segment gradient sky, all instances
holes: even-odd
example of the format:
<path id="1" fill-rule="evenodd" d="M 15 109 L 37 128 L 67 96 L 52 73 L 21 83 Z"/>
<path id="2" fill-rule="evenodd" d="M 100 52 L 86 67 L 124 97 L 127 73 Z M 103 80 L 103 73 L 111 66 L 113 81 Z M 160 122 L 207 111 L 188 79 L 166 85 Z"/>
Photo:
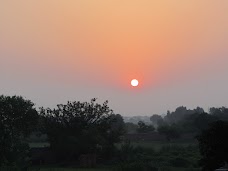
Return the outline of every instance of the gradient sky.
<path id="1" fill-rule="evenodd" d="M 59 103 L 65 103 L 69 100 L 87 101 L 96 96 L 102 102 L 107 99 L 111 108 L 117 113 L 124 115 L 142 115 L 161 114 L 182 105 L 192 108 L 198 106 L 204 107 L 207 111 L 210 106 L 227 106 L 228 100 L 228 0 L 161 0 L 157 1 L 151 0 L 22 0 L 0 0 L 0 94 L 9 95 L 21 95 L 33 101 L 37 106 L 52 107 Z M 138 79 L 140 83 L 139 87 L 134 88 L 129 85 L 132 78 Z"/>

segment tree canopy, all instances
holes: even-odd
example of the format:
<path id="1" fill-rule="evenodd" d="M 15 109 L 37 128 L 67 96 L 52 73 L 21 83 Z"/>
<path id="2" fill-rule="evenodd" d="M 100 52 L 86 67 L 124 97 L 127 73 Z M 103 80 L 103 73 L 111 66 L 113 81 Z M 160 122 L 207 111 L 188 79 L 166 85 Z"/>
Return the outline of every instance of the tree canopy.
<path id="1" fill-rule="evenodd" d="M 68 158 L 73 159 L 77 159 L 80 154 L 95 153 L 110 155 L 111 151 L 114 147 L 114 143 L 119 141 L 124 129 L 123 126 L 123 118 L 119 115 L 115 115 L 108 105 L 108 101 L 106 101 L 102 104 L 98 104 L 94 98 L 89 102 L 82 102 L 78 101 L 70 102 L 64 105 L 64 104 L 57 105 L 57 108 L 52 110 L 50 109 L 41 109 L 41 114 L 45 121 L 45 130 L 48 136 L 51 147 L 55 152 L 59 160 L 65 160 Z"/>
<path id="2" fill-rule="evenodd" d="M 223 166 L 228 163 L 228 139 L 227 135 L 228 129 L 228 122 L 222 121 L 218 121 L 211 124 L 210 125 L 209 129 L 203 131 L 201 135 L 197 137 L 199 144 L 200 152 L 202 156 L 201 163 L 202 166 L 204 171 L 213 171 L 218 168 Z"/>
<path id="3" fill-rule="evenodd" d="M 158 127 L 158 132 L 161 134 L 166 136 L 167 141 L 171 141 L 172 139 L 176 139 L 180 137 L 180 131 L 176 125 L 174 124 L 170 125 L 163 125 Z"/>
<path id="4" fill-rule="evenodd" d="M 140 133 L 144 133 L 153 132 L 155 129 L 153 125 L 146 125 L 143 121 L 139 121 L 138 124 L 137 132 Z"/>
<path id="5" fill-rule="evenodd" d="M 23 163 L 26 157 L 26 150 L 28 150 L 28 145 L 22 140 L 27 136 L 34 130 L 37 123 L 38 115 L 33 103 L 29 100 L 25 100 L 22 96 L 5 96 L 1 95 L 0 98 L 0 165 L 10 165 L 13 163 Z"/>
<path id="6" fill-rule="evenodd" d="M 164 122 L 162 116 L 157 114 L 155 114 L 151 116 L 150 119 L 153 125 L 157 127 L 163 124 Z"/>

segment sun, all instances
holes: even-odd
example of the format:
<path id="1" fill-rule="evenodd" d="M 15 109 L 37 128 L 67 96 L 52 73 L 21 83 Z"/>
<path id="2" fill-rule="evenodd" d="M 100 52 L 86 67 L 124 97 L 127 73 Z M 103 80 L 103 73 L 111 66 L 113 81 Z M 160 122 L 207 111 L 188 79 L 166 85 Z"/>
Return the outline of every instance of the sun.
<path id="1" fill-rule="evenodd" d="M 139 83 L 137 79 L 133 79 L 132 81 L 131 79 L 131 85 L 134 87 L 138 86 Z"/>

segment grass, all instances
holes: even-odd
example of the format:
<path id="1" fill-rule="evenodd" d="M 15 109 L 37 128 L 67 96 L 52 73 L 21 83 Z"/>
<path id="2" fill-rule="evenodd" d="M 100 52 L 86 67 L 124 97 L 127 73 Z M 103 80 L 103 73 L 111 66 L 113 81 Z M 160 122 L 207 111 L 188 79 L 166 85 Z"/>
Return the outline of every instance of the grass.
<path id="1" fill-rule="evenodd" d="M 196 142 L 176 141 L 169 142 L 163 141 L 155 141 L 147 142 L 143 141 L 140 141 L 136 142 L 131 142 L 131 145 L 135 147 L 139 146 L 140 147 L 144 148 L 144 150 L 150 150 L 151 149 L 157 152 L 159 152 L 162 148 L 177 147 L 187 147 L 191 145 L 194 146 L 198 145 L 197 144 Z M 29 171 L 113 171 L 113 169 L 109 168 L 95 168 L 91 169 L 85 168 L 62 168 L 57 166 L 47 167 L 43 166 L 45 167 L 37 168 L 39 167 L 30 168 Z M 169 167 L 162 167 L 158 170 L 161 171 L 199 171 L 199 169 L 187 168 L 181 168 L 171 167 L 167 166 Z M 30 147 L 48 147 L 50 144 L 46 142 L 42 143 L 29 143 Z M 184 155 L 180 155 L 178 150 L 176 153 L 182 157 L 183 157 L 186 152 L 187 157 L 186 158 L 192 161 L 198 160 L 198 159 L 191 159 L 191 156 L 189 158 L 189 155 L 191 155 L 195 156 L 195 155 L 193 155 L 191 150 L 189 152 L 183 151 Z M 173 150 L 171 154 L 171 151 L 169 156 L 169 152 L 163 154 L 164 152 L 163 151 L 160 157 L 165 158 L 166 159 L 163 159 L 168 161 L 172 156 Z M 121 146 L 121 144 L 116 144 L 116 145 L 119 149 Z M 199 156 L 196 153 L 196 158 Z"/>
<path id="2" fill-rule="evenodd" d="M 140 141 L 142 142 L 131 142 L 131 145 L 135 147 L 140 147 L 148 149 L 154 149 L 155 151 L 159 151 L 162 147 L 167 146 L 175 146 L 186 147 L 190 145 L 196 145 L 196 143 L 192 142 L 170 142 L 158 141 L 148 142 L 144 142 Z M 121 145 L 122 144 L 117 144 L 117 147 L 120 147 Z"/>
<path id="3" fill-rule="evenodd" d="M 169 167 L 162 167 L 164 168 L 160 168 L 159 171 L 201 171 L 201 169 L 199 168 L 183 168 Z"/>
<path id="4" fill-rule="evenodd" d="M 95 168 L 93 169 L 85 168 L 39 168 L 41 169 L 37 168 L 32 168 L 27 171 L 113 171 L 113 169 Z M 161 171 L 199 171 L 202 169 L 198 168 L 185 168 L 169 167 L 162 167 L 158 170 Z"/>
<path id="5" fill-rule="evenodd" d="M 41 168 L 40 170 L 37 168 L 31 168 L 33 169 L 29 169 L 29 171 L 111 171 L 111 170 L 99 168 L 91 169 L 84 168 L 86 169 L 82 168 Z"/>
<path id="6" fill-rule="evenodd" d="M 29 143 L 29 147 L 32 148 L 39 148 L 44 147 L 48 147 L 51 145 L 47 142 L 35 142 L 33 143 Z"/>
<path id="7" fill-rule="evenodd" d="M 29 171 L 108 171 L 112 171 L 112 169 L 106 169 L 98 168 L 94 169 L 78 168 L 41 168 L 40 170 L 37 168 L 35 169 L 29 169 Z M 169 167 L 164 167 L 159 169 L 161 170 L 159 171 L 200 171 L 200 169 L 183 168 Z"/>
<path id="8" fill-rule="evenodd" d="M 148 142 L 144 142 L 140 141 L 142 142 L 131 142 L 131 146 L 132 145 L 135 147 L 139 146 L 145 148 L 150 148 L 148 149 L 152 148 L 157 151 L 158 150 L 160 150 L 163 146 L 172 145 L 184 147 L 186 147 L 190 145 L 196 145 L 196 143 L 192 142 L 170 142 L 158 141 Z M 30 148 L 37 148 L 44 147 L 48 147 L 51 145 L 47 142 L 36 142 L 32 143 L 29 143 Z M 122 144 L 117 144 L 117 147 L 120 147 L 121 145 Z"/>

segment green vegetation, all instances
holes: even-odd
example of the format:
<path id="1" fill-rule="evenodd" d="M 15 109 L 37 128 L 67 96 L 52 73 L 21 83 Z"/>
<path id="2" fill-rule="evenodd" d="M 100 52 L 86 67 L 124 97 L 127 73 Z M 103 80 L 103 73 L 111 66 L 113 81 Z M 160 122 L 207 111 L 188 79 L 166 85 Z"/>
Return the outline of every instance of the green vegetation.
<path id="1" fill-rule="evenodd" d="M 29 143 L 29 147 L 31 148 L 35 148 L 48 147 L 50 146 L 50 143 L 46 142 L 36 142 L 32 143 L 33 142 Z"/>
<path id="2" fill-rule="evenodd" d="M 227 155 L 228 147 L 228 139 L 227 135 L 228 129 L 228 122 L 220 121 L 218 121 L 211 124 L 208 130 L 203 131 L 201 135 L 197 137 L 199 141 L 199 148 L 202 155 L 202 159 L 200 161 L 203 167 L 203 171 L 213 171 L 217 168 L 223 167 L 223 166 L 227 165 L 228 161 L 228 153 Z"/>
<path id="3" fill-rule="evenodd" d="M 164 141 L 166 142 L 162 141 L 155 141 L 151 142 L 131 142 L 131 145 L 134 147 L 139 147 L 147 149 L 154 149 L 152 150 L 158 151 L 165 146 L 178 146 L 182 147 L 193 146 L 197 146 L 197 143 L 195 142 L 179 142 L 177 141 L 173 142 L 169 142 L 171 143 Z M 118 144 L 117 147 L 120 147 L 121 145 L 122 144 Z"/>
<path id="4" fill-rule="evenodd" d="M 0 96 L 0 166 L 15 165 L 19 167 L 26 167 L 28 158 L 27 159 L 29 148 L 28 143 L 25 142 L 25 138 L 33 131 L 35 130 L 37 123 L 38 118 L 38 114 L 34 107 L 34 104 L 30 101 L 18 96 L 8 97 L 10 96 Z"/>
<path id="5" fill-rule="evenodd" d="M 103 169 L 101 168 L 95 169 L 91 168 L 93 169 L 79 168 L 40 168 L 40 170 L 38 171 L 112 171 L 109 169 Z M 30 169 L 28 170 L 30 171 L 37 171 L 37 168 L 32 168 Z"/>
<path id="6" fill-rule="evenodd" d="M 197 108 L 192 110 L 188 110 L 184 107 L 179 107 L 173 112 L 168 111 L 166 116 L 162 117 L 156 114 L 150 118 L 151 122 L 146 124 L 140 120 L 138 124 L 128 123 L 124 123 L 122 116 L 114 113 L 109 107 L 107 101 L 102 104 L 97 103 L 95 98 L 88 102 L 75 101 L 57 105 L 56 109 L 42 108 L 38 111 L 34 108 L 34 103 L 19 96 L 0 96 L 0 170 L 5 171 L 22 171 L 29 170 L 36 171 L 40 170 L 47 171 L 68 171 L 72 170 L 85 171 L 136 171 L 140 170 L 145 171 L 196 171 L 200 170 L 211 171 L 228 163 L 228 139 L 226 135 L 228 131 L 228 109 L 224 107 L 220 108 L 211 108 L 209 113 L 205 113 L 202 108 Z"/>
<path id="7" fill-rule="evenodd" d="M 146 125 L 144 122 L 140 121 L 138 123 L 137 132 L 140 133 L 144 133 L 153 132 L 155 129 L 153 125 Z"/>
<path id="8" fill-rule="evenodd" d="M 198 162 L 200 158 L 200 154 L 198 150 L 198 146 L 194 145 L 180 146 L 174 143 L 172 144 L 163 144 L 159 146 L 159 144 L 156 145 L 160 147 L 156 149 L 152 148 L 155 143 L 149 147 L 149 148 L 142 145 L 136 146 L 133 145 L 129 142 L 125 142 L 119 147 L 120 149 L 120 158 L 122 158 L 119 163 L 120 170 L 134 170 L 134 168 L 141 168 L 141 170 L 145 169 L 149 169 L 153 170 L 160 169 L 164 167 L 169 168 L 182 168 L 195 169 L 199 169 L 199 167 Z"/>
<path id="9" fill-rule="evenodd" d="M 48 108 L 49 109 L 41 109 L 41 115 L 44 128 L 42 132 L 48 135 L 48 138 L 52 152 L 53 157 L 58 162 L 70 162 L 78 160 L 80 157 L 81 164 L 90 167 L 96 165 L 96 156 L 102 156 L 103 160 L 111 157 L 114 150 L 114 143 L 120 142 L 120 136 L 124 134 L 124 123 L 121 115 L 115 115 L 112 110 L 108 107 L 108 103 L 107 101 L 102 104 L 96 103 L 96 99 L 93 99 L 89 102 L 81 102 L 77 101 L 64 104 L 57 105 L 57 108 L 52 110 Z"/>
<path id="10" fill-rule="evenodd" d="M 95 168 L 65 168 L 49 167 L 31 167 L 26 170 L 31 171 L 112 171 L 111 169 Z M 0 167 L 1 171 L 19 171 L 21 170 L 16 168 L 10 167 L 4 167 L 6 168 L 1 168 Z"/>

